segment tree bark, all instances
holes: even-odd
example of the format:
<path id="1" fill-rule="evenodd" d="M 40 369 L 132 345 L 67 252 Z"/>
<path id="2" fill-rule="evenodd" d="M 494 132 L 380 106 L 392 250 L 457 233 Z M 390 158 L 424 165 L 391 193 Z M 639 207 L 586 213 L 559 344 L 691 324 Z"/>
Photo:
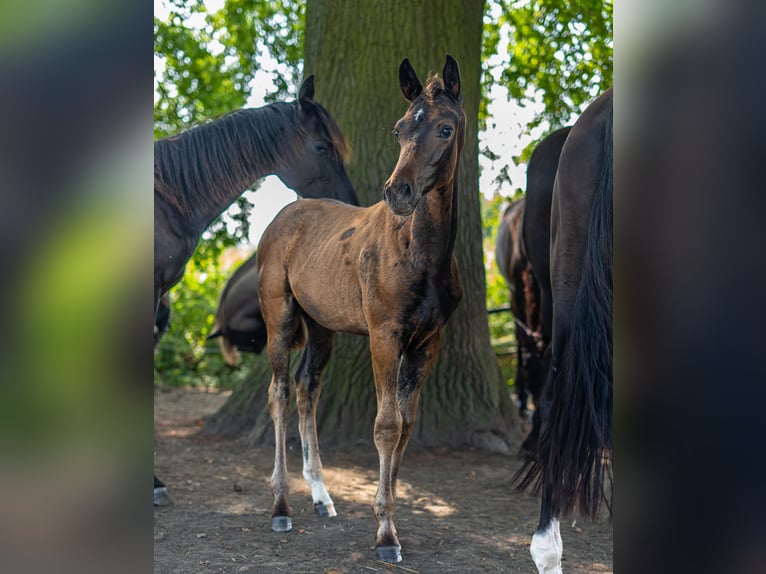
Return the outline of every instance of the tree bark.
<path id="1" fill-rule="evenodd" d="M 464 298 L 444 329 L 439 357 L 425 383 L 411 445 L 429 447 L 477 447 L 506 453 L 519 443 L 517 416 L 491 344 L 487 321 L 478 181 L 478 114 L 480 90 L 483 1 L 399 0 L 360 2 L 353 0 L 309 0 L 307 4 L 304 76 L 316 74 L 316 99 L 329 110 L 350 142 L 353 152 L 348 172 L 363 206 L 381 201 L 383 185 L 397 162 L 399 147 L 390 130 L 408 108 L 399 88 L 398 66 L 407 56 L 423 82 L 431 72 L 440 72 L 449 52 L 460 65 L 466 119 L 466 138 L 459 168 L 459 227 L 455 250 L 462 276 Z M 317 423 L 321 446 L 371 443 L 376 404 L 368 338 L 336 333 L 333 355 L 323 375 Z M 270 374 L 266 359 L 233 395 L 221 411 L 207 423 L 208 432 L 236 433 L 248 428 L 255 443 L 274 441 L 266 398 Z M 297 423 L 291 419 L 289 434 L 297 441 Z"/>

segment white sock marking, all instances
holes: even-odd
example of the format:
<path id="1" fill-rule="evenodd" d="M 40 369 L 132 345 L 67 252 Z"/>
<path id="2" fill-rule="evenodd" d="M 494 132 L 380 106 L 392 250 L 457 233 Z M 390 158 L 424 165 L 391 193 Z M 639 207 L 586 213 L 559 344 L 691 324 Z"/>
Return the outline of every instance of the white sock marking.
<path id="1" fill-rule="evenodd" d="M 563 551 L 563 545 L 560 533 L 559 523 L 559 519 L 553 519 L 548 527 L 543 531 L 539 531 L 534 534 L 530 547 L 530 551 L 533 559 L 538 569 L 539 574 L 562 574 L 561 563 L 561 558 Z"/>

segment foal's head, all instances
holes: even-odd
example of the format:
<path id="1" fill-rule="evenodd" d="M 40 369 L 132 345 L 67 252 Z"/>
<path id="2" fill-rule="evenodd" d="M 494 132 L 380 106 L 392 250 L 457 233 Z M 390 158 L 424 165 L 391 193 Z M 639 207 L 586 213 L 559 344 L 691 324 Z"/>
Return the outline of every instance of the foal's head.
<path id="1" fill-rule="evenodd" d="M 405 115 L 395 124 L 393 133 L 398 139 L 400 146 L 399 161 L 384 187 L 384 199 L 393 213 L 406 217 L 413 212 L 423 195 L 434 189 L 441 190 L 451 185 L 456 173 L 459 154 L 463 145 L 465 125 L 465 116 L 461 107 L 462 99 L 460 75 L 457 62 L 448 54 L 441 78 L 433 76 L 423 88 L 414 70 L 406 57 L 402 62 L 399 69 L 400 86 L 405 98 L 411 103 Z"/>
<path id="2" fill-rule="evenodd" d="M 314 75 L 305 80 L 300 90 L 298 100 L 294 103 L 297 124 L 303 144 L 300 160 L 285 167 L 278 175 L 288 187 L 292 188 L 301 196 L 310 198 L 329 197 L 358 206 L 357 197 L 346 171 L 345 164 L 349 155 L 348 145 L 339 127 L 324 107 L 314 100 Z"/>

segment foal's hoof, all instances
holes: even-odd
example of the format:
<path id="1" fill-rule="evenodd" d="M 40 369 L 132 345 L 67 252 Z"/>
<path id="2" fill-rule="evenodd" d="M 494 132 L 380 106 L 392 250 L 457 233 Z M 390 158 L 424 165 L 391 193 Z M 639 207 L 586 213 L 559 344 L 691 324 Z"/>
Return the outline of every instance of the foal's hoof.
<path id="1" fill-rule="evenodd" d="M 334 508 L 334 504 L 325 505 L 324 503 L 320 502 L 314 504 L 314 508 L 318 515 L 322 517 L 334 517 L 338 515 Z"/>
<path id="2" fill-rule="evenodd" d="M 393 563 L 393 564 L 401 562 L 402 558 L 401 553 L 401 548 L 400 544 L 395 546 L 382 546 L 376 547 L 375 551 L 377 560 L 388 563 Z"/>
<path id="3" fill-rule="evenodd" d="M 153 497 L 153 505 L 157 507 L 158 506 L 169 506 L 173 504 L 173 500 L 172 499 L 167 491 L 166 487 L 165 486 L 154 488 Z"/>
<path id="4" fill-rule="evenodd" d="M 272 517 L 272 530 L 276 532 L 289 532 L 292 528 L 292 524 L 291 517 L 283 516 Z"/>

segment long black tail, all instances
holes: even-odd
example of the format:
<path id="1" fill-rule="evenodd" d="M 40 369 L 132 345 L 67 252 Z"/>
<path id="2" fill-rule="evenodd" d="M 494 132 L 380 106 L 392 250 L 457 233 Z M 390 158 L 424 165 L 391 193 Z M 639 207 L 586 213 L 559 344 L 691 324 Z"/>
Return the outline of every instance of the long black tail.
<path id="1" fill-rule="evenodd" d="M 546 390 L 550 400 L 550 410 L 545 416 L 537 453 L 520 470 L 513 479 L 521 491 L 533 483 L 535 492 L 542 490 L 550 496 L 551 509 L 554 516 L 566 514 L 578 508 L 583 515 L 595 518 L 604 499 L 604 487 L 608 485 L 607 503 L 610 513 L 612 508 L 613 397 L 612 346 L 613 321 L 612 308 L 612 208 L 613 200 L 612 111 L 610 103 L 605 128 L 599 188 L 595 192 L 590 214 L 587 246 L 580 285 L 576 296 L 570 331 L 558 354 L 560 358 L 552 367 Z"/>

